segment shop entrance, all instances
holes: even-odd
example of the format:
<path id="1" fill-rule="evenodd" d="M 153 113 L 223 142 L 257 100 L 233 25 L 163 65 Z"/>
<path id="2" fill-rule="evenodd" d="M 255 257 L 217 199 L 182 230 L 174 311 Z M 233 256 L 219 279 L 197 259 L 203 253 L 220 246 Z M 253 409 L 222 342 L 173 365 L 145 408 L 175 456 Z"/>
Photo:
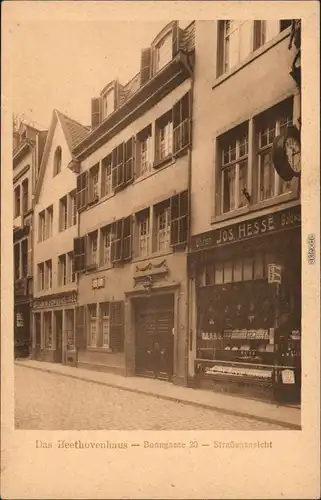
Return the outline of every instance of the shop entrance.
<path id="1" fill-rule="evenodd" d="M 135 309 L 136 313 L 136 374 L 150 377 L 154 376 L 161 379 L 170 380 L 173 373 L 173 350 L 174 304 L 174 295 L 167 295 L 153 298 L 143 299 L 137 300 Z"/>
<path id="2" fill-rule="evenodd" d="M 62 363 L 62 334 L 63 330 L 62 323 L 62 311 L 57 311 L 53 314 L 55 314 L 55 328 L 56 346 L 55 361 L 58 363 Z"/>

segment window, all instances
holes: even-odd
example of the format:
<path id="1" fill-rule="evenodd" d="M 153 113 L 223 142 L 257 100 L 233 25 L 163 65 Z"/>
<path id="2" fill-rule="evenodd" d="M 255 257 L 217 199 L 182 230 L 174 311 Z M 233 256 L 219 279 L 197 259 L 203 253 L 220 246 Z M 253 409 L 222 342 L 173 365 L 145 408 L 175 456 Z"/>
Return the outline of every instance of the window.
<path id="1" fill-rule="evenodd" d="M 75 268 L 74 256 L 73 252 L 69 252 L 67 255 L 67 282 L 70 283 L 75 283 L 76 279 Z"/>
<path id="2" fill-rule="evenodd" d="M 114 89 L 110 89 L 102 98 L 103 108 L 103 119 L 104 119 L 114 111 L 115 103 L 115 98 Z"/>
<path id="3" fill-rule="evenodd" d="M 45 289 L 51 289 L 52 285 L 52 260 L 49 260 L 45 262 Z"/>
<path id="4" fill-rule="evenodd" d="M 99 197 L 99 191 L 98 187 L 99 187 L 98 183 L 99 177 L 99 164 L 94 165 L 89 171 L 89 198 L 88 202 L 90 203 L 94 203 L 98 201 Z"/>
<path id="5" fill-rule="evenodd" d="M 272 262 L 273 258 L 270 256 L 266 256 L 262 253 L 258 253 L 253 256 L 245 256 L 241 258 L 236 258 L 232 260 L 212 263 L 205 265 L 205 286 L 227 283 L 262 279 L 267 277 L 267 264 L 264 262 Z M 199 273 L 204 274 L 203 268 Z M 199 275 L 198 281 L 200 282 L 201 280 Z"/>
<path id="6" fill-rule="evenodd" d="M 170 200 L 170 214 L 171 236 L 171 245 L 173 246 L 182 245 L 187 243 L 188 235 L 188 215 L 189 211 L 188 202 L 188 191 L 184 191 L 174 196 Z"/>
<path id="7" fill-rule="evenodd" d="M 54 176 L 58 175 L 61 171 L 62 155 L 62 150 L 60 146 L 58 146 L 55 151 L 54 158 Z"/>
<path id="8" fill-rule="evenodd" d="M 287 182 L 282 180 L 275 171 L 272 159 L 272 147 L 275 137 L 284 131 L 292 122 L 293 111 L 292 110 L 292 99 L 268 110 L 257 118 L 258 144 L 258 200 L 262 201 L 291 191 L 291 181 Z"/>
<path id="9" fill-rule="evenodd" d="M 249 38 L 250 28 L 252 25 L 252 21 L 242 20 L 226 20 L 218 22 L 218 33 L 217 76 L 219 76 L 223 74 L 239 64 L 242 61 L 250 54 L 252 48 L 250 47 Z"/>
<path id="10" fill-rule="evenodd" d="M 88 259 L 89 263 L 88 261 L 89 266 L 96 266 L 98 263 L 97 247 L 98 245 L 98 231 L 94 231 L 88 235 L 89 250 Z"/>
<path id="11" fill-rule="evenodd" d="M 246 191 L 248 166 L 248 123 L 242 125 L 218 138 L 218 142 L 221 171 L 221 212 L 224 213 L 240 208 L 246 204 L 246 199 L 244 195 Z"/>
<path id="12" fill-rule="evenodd" d="M 47 232 L 46 233 L 46 237 L 48 238 L 52 236 L 53 224 L 53 205 L 52 205 L 46 209 L 46 228 Z"/>
<path id="13" fill-rule="evenodd" d="M 100 265 L 110 267 L 111 265 L 111 250 L 112 232 L 112 228 L 110 224 L 102 229 L 101 230 L 101 252 Z"/>
<path id="14" fill-rule="evenodd" d="M 21 211 L 21 201 L 20 186 L 17 186 L 14 191 L 14 213 L 15 217 L 18 217 L 20 215 Z"/>
<path id="15" fill-rule="evenodd" d="M 114 263 L 118 262 L 122 260 L 122 244 L 123 224 L 123 220 L 121 219 L 112 224 L 112 233 L 111 254 L 111 261 Z"/>
<path id="16" fill-rule="evenodd" d="M 39 291 L 43 291 L 45 287 L 44 272 L 44 263 L 40 263 L 39 265 L 38 263 L 38 269 L 37 267 L 38 273 L 38 289 Z"/>
<path id="17" fill-rule="evenodd" d="M 21 250 L 20 248 L 21 254 L 21 277 L 23 278 L 27 277 L 28 273 L 28 241 L 26 237 L 25 239 L 21 241 Z"/>
<path id="18" fill-rule="evenodd" d="M 138 147 L 137 156 L 137 176 L 142 176 L 151 171 L 152 163 L 152 133 L 151 124 L 137 135 L 137 143 Z"/>
<path id="19" fill-rule="evenodd" d="M 149 208 L 137 214 L 136 215 L 138 234 L 138 242 L 137 255 L 140 257 L 146 257 L 149 253 L 149 239 L 150 229 L 149 212 Z"/>
<path id="20" fill-rule="evenodd" d="M 158 43 L 155 49 L 155 71 L 157 72 L 161 69 L 172 60 L 172 32 L 170 32 Z"/>
<path id="21" fill-rule="evenodd" d="M 158 163 L 165 159 L 172 154 L 173 149 L 172 148 L 173 127 L 172 116 L 172 111 L 170 111 L 157 120 L 156 125 L 156 160 Z"/>
<path id="22" fill-rule="evenodd" d="M 123 219 L 123 223 L 122 224 L 123 228 L 122 235 L 122 257 L 124 261 L 126 260 L 130 260 L 132 256 L 132 217 L 130 216 Z"/>
<path id="23" fill-rule="evenodd" d="M 116 189 L 123 185 L 124 183 L 124 143 L 122 143 L 112 151 L 112 189 Z"/>
<path id="24" fill-rule="evenodd" d="M 254 33 L 253 50 L 257 50 L 260 47 L 266 43 L 266 21 L 262 20 L 255 20 L 254 23 Z"/>
<path id="25" fill-rule="evenodd" d="M 67 196 L 64 196 L 64 197 L 60 199 L 59 204 L 59 230 L 62 231 L 66 230 L 68 227 L 68 220 L 67 201 Z"/>
<path id="26" fill-rule="evenodd" d="M 291 26 L 291 19 L 287 19 L 289 20 L 281 20 L 280 23 L 280 31 L 282 31 L 286 29 Z"/>
<path id="27" fill-rule="evenodd" d="M 65 314 L 66 324 L 67 347 L 68 350 L 73 350 L 75 347 L 75 341 L 74 320 L 74 311 L 72 310 L 66 310 Z"/>
<path id="28" fill-rule="evenodd" d="M 87 205 L 87 200 L 88 178 L 88 171 L 86 171 L 78 176 L 77 179 L 77 210 L 81 210 L 85 208 Z"/>
<path id="29" fill-rule="evenodd" d="M 17 280 L 20 278 L 20 244 L 18 243 L 14 245 L 14 279 Z"/>
<path id="30" fill-rule="evenodd" d="M 108 196 L 112 191 L 112 176 L 111 172 L 112 166 L 112 155 L 110 154 L 105 158 L 103 159 L 102 164 L 102 176 L 101 193 L 101 197 Z"/>
<path id="31" fill-rule="evenodd" d="M 173 109 L 173 142 L 174 140 L 173 148 L 175 154 L 185 148 L 190 142 L 190 96 L 188 92 L 181 100 L 176 103 Z"/>
<path id="32" fill-rule="evenodd" d="M 89 331 L 88 346 L 92 347 L 96 347 L 97 345 L 97 306 L 96 304 L 92 304 L 88 306 L 89 327 Z"/>
<path id="33" fill-rule="evenodd" d="M 39 214 L 39 242 L 44 241 L 46 238 L 46 225 L 45 210 L 40 213 Z"/>
<path id="34" fill-rule="evenodd" d="M 110 305 L 107 301 L 106 303 L 101 303 L 100 306 L 100 315 L 102 334 L 102 346 L 108 348 L 110 345 Z"/>
<path id="35" fill-rule="evenodd" d="M 159 252 L 164 251 L 169 249 L 170 245 L 170 200 L 168 200 L 155 206 L 154 210 L 155 214 L 155 220 L 156 224 L 155 227 L 156 231 L 155 238 L 155 251 Z"/>
<path id="36" fill-rule="evenodd" d="M 52 324 L 52 312 L 44 312 L 43 320 L 44 322 L 45 343 L 45 347 L 49 349 L 51 349 L 53 346 Z"/>
<path id="37" fill-rule="evenodd" d="M 22 212 L 25 213 L 27 212 L 29 207 L 29 203 L 28 196 L 29 196 L 28 191 L 28 179 L 25 179 L 22 183 Z"/>
<path id="38" fill-rule="evenodd" d="M 66 254 L 63 254 L 58 257 L 58 284 L 59 286 L 63 286 L 66 285 L 67 281 L 67 271 L 66 258 Z"/>
<path id="39" fill-rule="evenodd" d="M 68 222 L 69 226 L 73 226 L 76 225 L 77 221 L 77 213 L 76 194 L 76 190 L 73 190 L 73 191 L 69 193 L 69 209 Z"/>

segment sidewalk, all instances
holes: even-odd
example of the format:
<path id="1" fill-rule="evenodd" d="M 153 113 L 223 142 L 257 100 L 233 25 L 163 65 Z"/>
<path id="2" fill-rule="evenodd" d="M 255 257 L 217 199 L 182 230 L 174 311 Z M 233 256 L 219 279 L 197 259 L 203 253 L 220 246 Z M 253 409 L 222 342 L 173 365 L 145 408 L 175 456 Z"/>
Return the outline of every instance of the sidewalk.
<path id="1" fill-rule="evenodd" d="M 210 391 L 177 386 L 171 383 L 142 377 L 126 377 L 109 373 L 94 371 L 45 362 L 24 359 L 15 361 L 16 365 L 51 373 L 100 384 L 119 389 L 183 403 L 210 409 L 224 413 L 245 417 L 282 426 L 288 429 L 300 430 L 301 426 L 301 412 L 299 408 L 294 407 L 280 406 L 270 403 L 257 401 L 230 395 L 217 393 Z"/>

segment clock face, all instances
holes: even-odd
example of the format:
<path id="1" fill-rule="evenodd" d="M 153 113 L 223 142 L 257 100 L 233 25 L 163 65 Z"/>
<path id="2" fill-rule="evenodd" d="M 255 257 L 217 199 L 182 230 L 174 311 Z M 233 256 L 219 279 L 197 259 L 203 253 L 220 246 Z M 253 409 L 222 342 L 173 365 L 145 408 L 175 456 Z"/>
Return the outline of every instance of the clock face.
<path id="1" fill-rule="evenodd" d="M 285 145 L 286 154 L 290 165 L 293 171 L 297 173 L 301 172 L 301 149 L 300 144 L 297 140 L 292 137 L 288 137 L 286 140 Z"/>

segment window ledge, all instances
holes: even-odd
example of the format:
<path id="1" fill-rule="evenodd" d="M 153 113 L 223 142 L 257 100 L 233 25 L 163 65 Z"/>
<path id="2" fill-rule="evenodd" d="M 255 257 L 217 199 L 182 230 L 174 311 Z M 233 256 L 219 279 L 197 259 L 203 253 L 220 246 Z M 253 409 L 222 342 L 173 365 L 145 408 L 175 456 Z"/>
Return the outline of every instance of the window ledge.
<path id="1" fill-rule="evenodd" d="M 91 352 L 100 352 L 109 353 L 113 353 L 113 352 L 112 348 L 108 347 L 101 347 L 87 346 L 87 350 Z"/>
<path id="2" fill-rule="evenodd" d="M 291 27 L 286 28 L 288 29 L 282 31 L 275 37 L 268 42 L 251 53 L 249 56 L 236 66 L 230 69 L 228 72 L 224 73 L 215 79 L 214 83 L 212 86 L 212 90 L 218 86 L 225 81 L 238 72 L 253 61 L 269 50 L 289 36 L 291 31 Z"/>
<path id="3" fill-rule="evenodd" d="M 136 257 L 132 259 L 132 263 L 137 263 L 146 261 L 150 260 L 149 261 L 155 258 L 165 257 L 173 254 L 173 251 L 169 249 L 170 250 L 168 250 L 161 252 L 156 252 L 152 253 L 147 256 L 143 257 Z"/>
<path id="4" fill-rule="evenodd" d="M 161 160 L 155 161 L 154 160 L 153 167 L 154 169 L 158 169 L 165 165 L 175 163 L 176 160 L 172 152 L 171 154 Z"/>
<path id="5" fill-rule="evenodd" d="M 251 214 L 254 212 L 258 212 L 267 208 L 273 207 L 288 202 L 292 201 L 296 203 L 298 199 L 297 198 L 295 191 L 279 195 L 270 199 L 255 203 L 234 211 L 229 212 L 225 214 L 216 216 L 212 216 L 211 220 L 211 224 L 216 224 L 216 223 L 237 218 L 244 215 Z"/>

